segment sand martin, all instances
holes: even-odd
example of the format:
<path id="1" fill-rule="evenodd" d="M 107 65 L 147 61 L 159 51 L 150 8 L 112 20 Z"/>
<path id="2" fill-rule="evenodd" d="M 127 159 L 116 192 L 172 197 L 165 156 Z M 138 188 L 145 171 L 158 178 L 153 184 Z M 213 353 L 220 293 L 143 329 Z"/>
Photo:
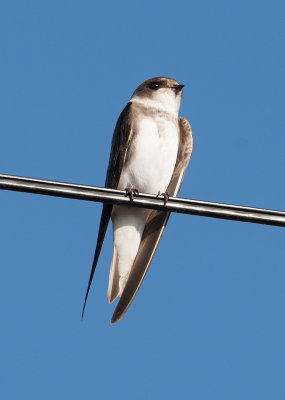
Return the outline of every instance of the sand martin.
<path id="1" fill-rule="evenodd" d="M 143 82 L 134 92 L 130 100 L 120 115 L 116 125 L 112 140 L 111 151 L 105 186 L 114 189 L 125 190 L 130 197 L 140 192 L 154 194 L 163 193 L 165 200 L 170 196 L 177 196 L 181 185 L 184 174 L 192 153 L 193 143 L 191 128 L 189 123 L 184 117 L 177 117 L 181 101 L 183 86 L 173 79 L 164 77 L 156 77 Z M 134 298 L 146 274 L 165 228 L 170 214 L 166 211 L 159 211 L 119 205 L 104 204 L 102 212 L 96 248 L 82 314 L 83 315 L 89 291 L 110 218 L 112 219 L 114 245 L 109 278 L 108 299 L 110 303 L 120 296 L 111 321 L 113 323 L 119 321 L 124 315 Z"/>

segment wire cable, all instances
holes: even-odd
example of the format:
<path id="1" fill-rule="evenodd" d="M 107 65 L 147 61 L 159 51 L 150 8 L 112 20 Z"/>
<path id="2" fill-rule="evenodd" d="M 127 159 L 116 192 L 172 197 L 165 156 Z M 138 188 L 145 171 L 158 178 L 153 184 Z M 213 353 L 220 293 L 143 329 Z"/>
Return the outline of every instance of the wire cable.
<path id="1" fill-rule="evenodd" d="M 157 196 L 149 194 L 140 193 L 136 196 L 130 206 L 136 207 L 160 210 L 223 219 L 276 226 L 285 227 L 285 212 L 258 208 L 203 201 L 170 197 L 165 206 L 163 196 Z M 11 175 L 0 174 L 0 189 L 14 191 L 33 193 L 38 194 L 59 197 L 98 202 L 103 202 L 115 204 L 130 205 L 130 200 L 123 191 L 91 186 L 54 181 L 29 178 Z"/>

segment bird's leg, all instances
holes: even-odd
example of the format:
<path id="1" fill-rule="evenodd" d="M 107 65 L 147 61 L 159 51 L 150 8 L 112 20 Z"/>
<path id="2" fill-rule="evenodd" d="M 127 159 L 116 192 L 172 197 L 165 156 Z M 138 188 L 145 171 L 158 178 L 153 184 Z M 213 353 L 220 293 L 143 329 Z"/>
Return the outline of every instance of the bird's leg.
<path id="1" fill-rule="evenodd" d="M 137 189 L 128 187 L 125 190 L 125 197 L 129 196 L 128 197 L 130 198 L 130 201 L 132 204 L 134 197 L 135 196 L 139 194 L 139 191 Z"/>
<path id="2" fill-rule="evenodd" d="M 161 193 L 159 190 L 158 193 L 156 197 L 159 197 L 160 195 L 163 196 L 164 200 L 164 206 L 165 206 L 170 197 L 168 192 Z"/>

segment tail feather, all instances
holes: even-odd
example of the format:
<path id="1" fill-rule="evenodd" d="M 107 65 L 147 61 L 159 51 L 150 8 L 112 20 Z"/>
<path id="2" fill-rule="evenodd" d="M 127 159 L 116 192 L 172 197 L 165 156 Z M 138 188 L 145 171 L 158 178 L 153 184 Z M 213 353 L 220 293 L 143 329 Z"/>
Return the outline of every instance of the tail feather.
<path id="1" fill-rule="evenodd" d="M 115 246 L 114 246 L 113 250 L 113 254 L 112 258 L 110 271 L 109 278 L 108 294 L 107 295 L 109 303 L 112 303 L 117 297 L 120 293 L 119 284 L 120 276 L 119 278 L 118 265 L 118 255 Z"/>

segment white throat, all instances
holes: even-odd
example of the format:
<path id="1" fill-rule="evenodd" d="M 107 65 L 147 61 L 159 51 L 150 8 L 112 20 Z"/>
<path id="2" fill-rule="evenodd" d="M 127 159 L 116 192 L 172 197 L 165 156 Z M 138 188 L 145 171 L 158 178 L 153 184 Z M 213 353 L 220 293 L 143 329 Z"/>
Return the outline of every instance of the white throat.
<path id="1" fill-rule="evenodd" d="M 130 99 L 131 102 L 135 102 L 143 105 L 146 107 L 157 109 L 158 111 L 162 111 L 167 113 L 176 118 L 178 117 L 178 113 L 180 105 L 180 101 L 176 99 L 175 98 L 174 96 L 170 96 L 166 94 L 166 95 L 162 96 L 158 96 L 160 97 L 156 99 L 155 98 L 143 97 L 135 95 Z"/>

